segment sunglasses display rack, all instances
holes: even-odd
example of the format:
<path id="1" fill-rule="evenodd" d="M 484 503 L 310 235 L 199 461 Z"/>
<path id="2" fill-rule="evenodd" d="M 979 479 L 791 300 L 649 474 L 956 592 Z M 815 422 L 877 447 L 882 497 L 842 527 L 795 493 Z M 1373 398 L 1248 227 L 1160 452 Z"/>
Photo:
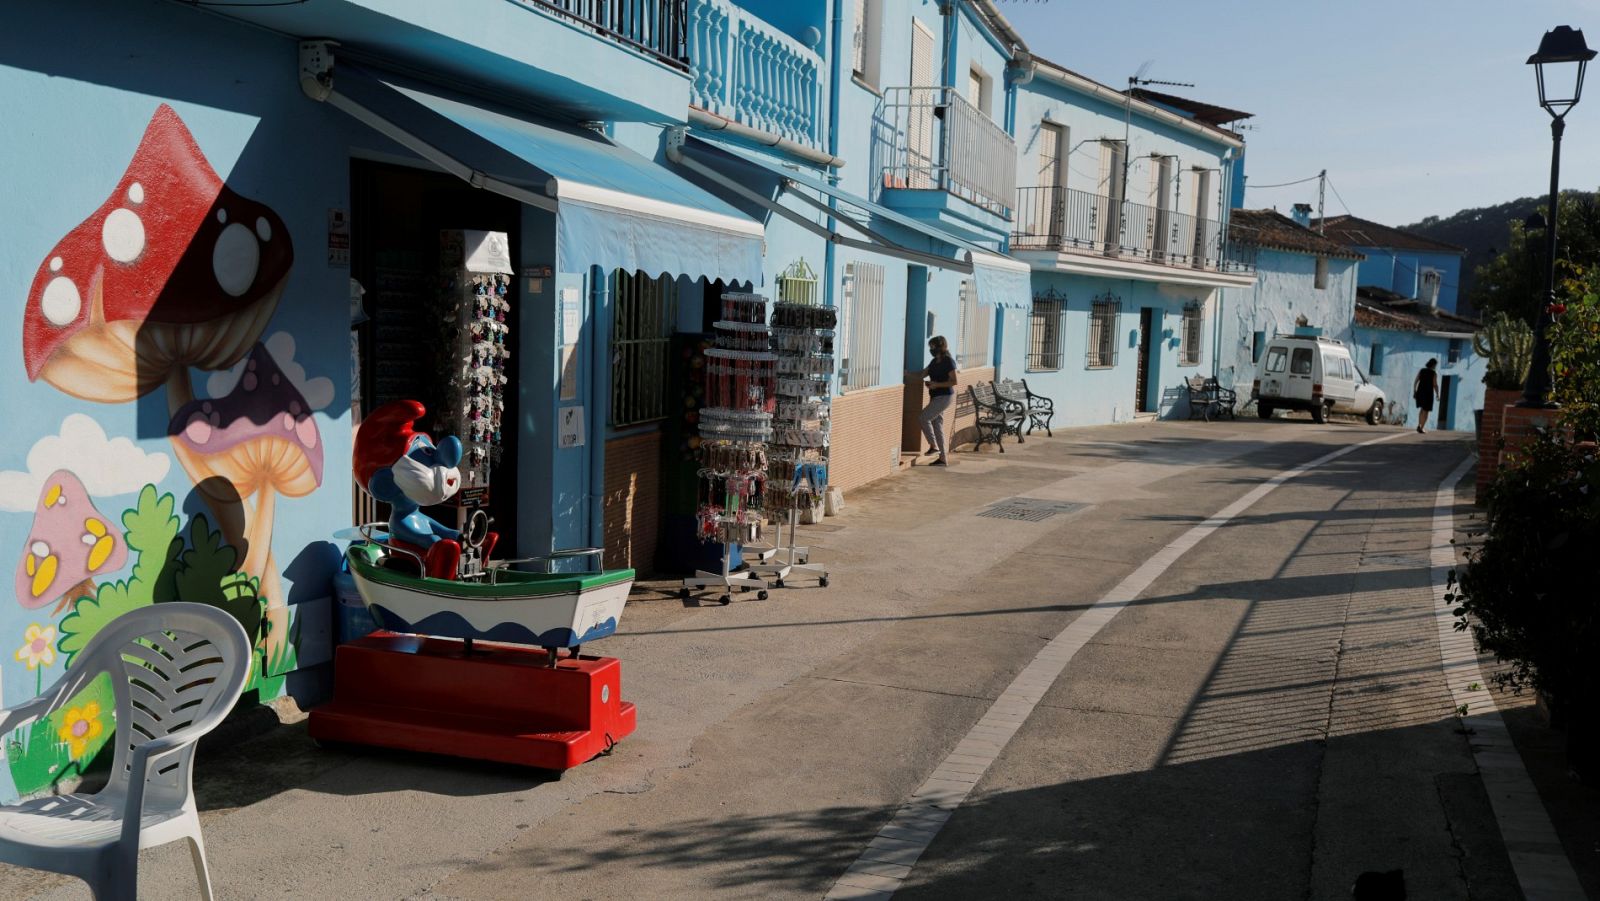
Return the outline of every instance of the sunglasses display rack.
<path id="1" fill-rule="evenodd" d="M 810 548 L 795 545 L 800 511 L 817 508 L 825 499 L 828 475 L 828 454 L 831 419 L 831 381 L 834 368 L 834 344 L 837 310 L 815 304 L 778 302 L 771 318 L 772 351 L 776 355 L 777 395 L 773 416 L 773 437 L 769 452 L 765 503 L 774 520 L 779 551 L 772 561 L 751 565 L 751 569 L 773 579 L 778 588 L 794 577 L 816 578 L 822 587 L 829 585 L 827 568 L 809 562 Z"/>
<path id="2" fill-rule="evenodd" d="M 714 324 L 713 345 L 705 349 L 705 407 L 699 411 L 697 424 L 700 494 L 697 512 L 698 538 L 723 545 L 721 573 L 699 571 L 682 582 L 679 595 L 686 599 L 693 590 L 721 589 L 721 603 L 730 603 L 732 591 L 757 590 L 759 599 L 767 598 L 766 568 L 761 568 L 777 551 L 748 547 L 760 540 L 767 513 L 769 446 L 774 434 L 774 417 L 778 407 L 778 356 L 773 352 L 767 318 L 768 300 L 758 294 L 726 293 L 720 297 L 721 316 Z M 751 562 L 750 572 L 730 572 L 735 547 Z"/>

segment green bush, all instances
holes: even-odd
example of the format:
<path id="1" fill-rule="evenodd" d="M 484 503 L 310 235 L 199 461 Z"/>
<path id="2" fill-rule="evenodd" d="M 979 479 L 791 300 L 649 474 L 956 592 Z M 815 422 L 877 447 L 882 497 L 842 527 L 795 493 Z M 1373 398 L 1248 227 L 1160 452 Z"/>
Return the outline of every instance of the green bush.
<path id="1" fill-rule="evenodd" d="M 1455 604 L 1458 630 L 1470 628 L 1480 649 L 1491 653 L 1509 667 L 1492 677 L 1497 684 L 1518 691 L 1531 686 L 1548 697 L 1557 711 L 1600 711 L 1595 702 L 1600 682 L 1593 673 L 1592 661 L 1600 634 L 1597 624 L 1600 602 L 1600 485 L 1600 462 L 1592 446 L 1574 442 L 1552 429 L 1527 444 L 1499 473 L 1487 493 L 1488 527 L 1481 547 L 1469 553 L 1466 567 L 1451 574 L 1452 588 L 1445 601 Z"/>
<path id="2" fill-rule="evenodd" d="M 1551 399 L 1561 406 L 1560 420 L 1579 440 L 1600 441 L 1600 295 L 1589 294 L 1565 308 L 1548 334 L 1550 340 L 1552 384 Z"/>

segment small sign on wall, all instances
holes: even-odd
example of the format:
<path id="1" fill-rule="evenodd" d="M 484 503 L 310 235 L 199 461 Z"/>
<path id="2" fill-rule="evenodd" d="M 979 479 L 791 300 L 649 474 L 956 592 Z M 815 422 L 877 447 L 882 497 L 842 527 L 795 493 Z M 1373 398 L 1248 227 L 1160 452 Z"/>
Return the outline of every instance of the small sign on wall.
<path id="1" fill-rule="evenodd" d="M 585 433 L 584 410 L 582 406 L 561 407 L 558 435 L 558 444 L 562 449 L 579 447 L 585 444 Z"/>
<path id="2" fill-rule="evenodd" d="M 351 264 L 350 250 L 351 242 L 348 213 L 342 208 L 329 208 L 328 215 L 327 243 L 328 251 L 328 266 L 347 267 Z"/>
<path id="3" fill-rule="evenodd" d="M 562 288 L 561 296 L 562 330 L 561 340 L 563 344 L 571 345 L 576 343 L 581 332 L 582 318 L 581 293 L 579 289 L 575 287 Z"/>

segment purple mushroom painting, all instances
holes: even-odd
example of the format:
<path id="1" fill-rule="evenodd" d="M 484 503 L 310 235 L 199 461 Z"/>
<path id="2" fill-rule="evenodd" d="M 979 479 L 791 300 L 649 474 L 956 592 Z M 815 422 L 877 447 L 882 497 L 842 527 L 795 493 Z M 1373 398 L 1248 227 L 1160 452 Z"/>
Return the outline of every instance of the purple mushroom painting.
<path id="1" fill-rule="evenodd" d="M 308 403 L 263 345 L 253 347 L 236 384 L 225 397 L 193 400 L 178 409 L 169 424 L 173 446 L 183 468 L 196 479 L 196 485 L 224 521 L 243 521 L 243 534 L 227 536 L 245 552 L 241 571 L 260 580 L 260 594 L 268 599 L 269 652 L 286 638 L 287 607 L 270 547 L 276 497 L 304 497 L 322 484 L 324 448 Z M 253 507 L 246 510 L 244 502 L 253 498 Z"/>

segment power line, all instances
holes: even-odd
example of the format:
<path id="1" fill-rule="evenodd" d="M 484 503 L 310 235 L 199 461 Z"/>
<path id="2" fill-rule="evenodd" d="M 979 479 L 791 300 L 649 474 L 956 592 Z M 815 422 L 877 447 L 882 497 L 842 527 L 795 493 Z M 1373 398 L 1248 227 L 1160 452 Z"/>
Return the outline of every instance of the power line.
<path id="1" fill-rule="evenodd" d="M 1346 212 L 1346 214 L 1353 216 L 1353 212 L 1343 200 L 1337 189 L 1333 184 L 1330 177 L 1328 180 L 1328 185 Z"/>
<path id="2" fill-rule="evenodd" d="M 1282 183 L 1261 185 L 1257 184 L 1246 184 L 1246 189 L 1262 189 L 1283 187 L 1301 184 L 1320 178 L 1320 174 L 1315 174 L 1295 181 Z"/>

